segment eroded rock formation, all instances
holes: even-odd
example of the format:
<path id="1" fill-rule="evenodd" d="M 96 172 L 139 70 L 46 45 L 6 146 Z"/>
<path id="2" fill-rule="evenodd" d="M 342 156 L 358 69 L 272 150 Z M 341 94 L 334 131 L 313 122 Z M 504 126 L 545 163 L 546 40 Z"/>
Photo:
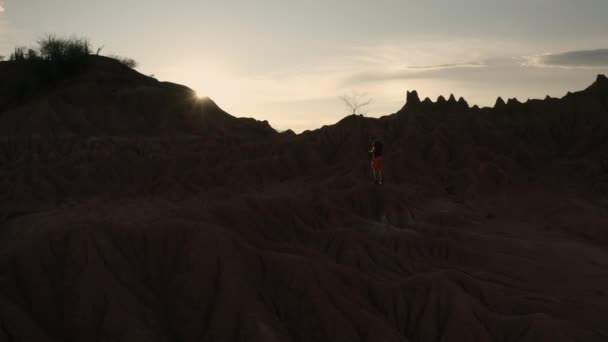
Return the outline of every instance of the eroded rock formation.
<path id="1" fill-rule="evenodd" d="M 123 79 L 124 73 L 106 75 L 94 68 L 90 75 L 42 93 L 0 115 L 0 228 L 0 341 L 605 341 L 608 337 L 608 217 L 606 213 L 608 190 L 608 79 L 601 77 L 589 88 L 561 99 L 534 100 L 523 103 L 497 101 L 496 108 L 470 108 L 465 100 L 420 101 L 416 92 L 407 93 L 407 103 L 400 112 L 378 119 L 350 116 L 333 125 L 301 134 L 269 132 L 265 123 L 234 118 L 215 107 L 197 109 L 187 89 L 135 76 L 132 84 Z M 381 187 L 370 184 L 367 145 L 370 134 L 382 137 L 386 147 L 386 183 Z M 215 116 L 211 121 L 183 119 L 195 114 Z"/>

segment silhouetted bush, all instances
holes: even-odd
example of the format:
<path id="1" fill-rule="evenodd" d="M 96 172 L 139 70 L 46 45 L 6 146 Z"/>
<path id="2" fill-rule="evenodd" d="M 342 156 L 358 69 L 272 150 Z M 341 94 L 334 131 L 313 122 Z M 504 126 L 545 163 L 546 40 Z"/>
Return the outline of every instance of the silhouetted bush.
<path id="1" fill-rule="evenodd" d="M 111 55 L 107 57 L 109 57 L 118 61 L 124 65 L 128 67 L 133 69 L 137 67 L 138 65 L 137 61 L 131 58 L 119 56 L 117 55 Z"/>
<path id="2" fill-rule="evenodd" d="M 27 53 L 26 54 L 26 59 L 31 60 L 39 59 L 40 57 L 38 51 L 34 49 L 28 49 Z"/>
<path id="3" fill-rule="evenodd" d="M 22 61 L 26 60 L 26 48 L 24 47 L 16 47 L 11 55 L 10 54 L 9 60 L 12 61 Z"/>
<path id="4" fill-rule="evenodd" d="M 53 73 L 60 73 L 64 71 L 69 72 L 79 71 L 87 57 L 92 54 L 91 45 L 88 39 L 74 36 L 68 38 L 58 37 L 56 35 L 48 34 L 37 41 L 37 48 L 16 47 L 14 51 L 9 57 L 9 61 L 43 61 L 54 70 Z M 118 61 L 129 68 L 135 68 L 139 65 L 134 59 L 111 54 L 109 57 Z M 97 55 L 101 51 L 102 47 L 97 50 Z"/>
<path id="5" fill-rule="evenodd" d="M 91 49 L 89 41 L 85 38 L 72 37 L 68 38 L 59 38 L 54 35 L 47 35 L 37 42 L 39 47 L 38 50 L 41 58 L 50 61 L 74 61 L 85 57 L 91 54 Z"/>
<path id="6" fill-rule="evenodd" d="M 38 49 L 22 47 L 16 47 L 14 51 L 9 58 L 10 61 L 22 61 L 43 60 L 54 63 L 69 64 L 74 64 L 83 61 L 87 56 L 91 54 L 90 42 L 85 38 L 72 37 L 68 38 L 60 38 L 54 35 L 46 35 L 36 43 L 38 44 Z"/>

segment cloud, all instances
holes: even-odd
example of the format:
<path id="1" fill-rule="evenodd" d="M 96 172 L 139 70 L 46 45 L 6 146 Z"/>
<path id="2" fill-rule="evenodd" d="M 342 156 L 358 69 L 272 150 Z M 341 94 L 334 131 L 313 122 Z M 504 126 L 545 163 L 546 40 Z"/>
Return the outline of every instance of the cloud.
<path id="1" fill-rule="evenodd" d="M 422 70 L 436 70 L 454 68 L 466 68 L 485 67 L 486 65 L 485 63 L 477 62 L 470 62 L 468 63 L 464 63 L 442 64 L 435 65 L 419 66 L 408 66 L 407 69 Z"/>
<path id="2" fill-rule="evenodd" d="M 2 3 L 0 3 L 0 13 L 5 12 L 5 8 L 4 8 Z"/>
<path id="3" fill-rule="evenodd" d="M 572 51 L 563 53 L 551 54 L 545 54 L 526 57 L 525 66 L 540 67 L 576 68 L 587 68 L 608 67 L 608 49 L 597 49 L 595 50 L 586 50 Z"/>
<path id="4" fill-rule="evenodd" d="M 388 71 L 383 70 L 361 72 L 351 76 L 346 81 L 346 83 L 354 83 L 384 81 L 405 80 L 439 76 L 438 73 L 448 73 L 456 70 L 474 68 L 484 68 L 488 66 L 488 64 L 481 62 L 472 62 L 468 63 L 457 63 L 417 66 L 409 66 Z"/>
<path id="5" fill-rule="evenodd" d="M 523 42 L 469 39 L 444 39 L 440 37 L 430 38 L 426 37 L 420 38 L 413 37 L 403 41 L 388 41 L 358 47 L 350 53 L 351 59 L 341 59 L 340 64 L 349 67 L 343 69 L 347 75 L 342 80 L 341 86 L 369 86 L 373 83 L 378 84 L 388 82 L 392 83 L 411 84 L 411 80 L 453 78 L 457 75 L 480 74 L 504 65 L 510 67 L 514 65 L 520 68 L 522 61 L 516 62 L 510 57 L 505 56 L 505 51 L 516 54 L 525 55 L 525 51 L 529 51 L 530 47 Z"/>

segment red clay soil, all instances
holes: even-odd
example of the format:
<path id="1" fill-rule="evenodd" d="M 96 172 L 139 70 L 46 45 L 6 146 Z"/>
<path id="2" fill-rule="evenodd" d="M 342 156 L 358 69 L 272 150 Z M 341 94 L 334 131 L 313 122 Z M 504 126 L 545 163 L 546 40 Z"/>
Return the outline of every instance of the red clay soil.
<path id="1" fill-rule="evenodd" d="M 157 136 L 138 137 L 90 125 L 96 136 L 14 136 L 0 139 L 0 341 L 608 341 L 608 80 L 601 76 L 589 89 L 565 97 L 524 103 L 497 101 L 496 108 L 469 108 L 464 100 L 419 101 L 416 93 L 409 93 L 407 106 L 395 114 L 378 119 L 350 116 L 334 125 L 297 135 L 264 133 L 264 123 L 246 121 L 253 128 L 247 139 L 229 130 L 204 126 L 209 134 L 187 135 L 165 127 Z M 385 144 L 386 182 L 381 186 L 371 184 L 367 151 L 369 135 L 381 136 Z M 34 108 L 27 104 L 0 114 L 2 124 L 18 122 L 1 116 Z M 40 96 L 36 101 L 57 100 L 62 88 Z M 226 119 L 244 132 L 249 129 Z"/>

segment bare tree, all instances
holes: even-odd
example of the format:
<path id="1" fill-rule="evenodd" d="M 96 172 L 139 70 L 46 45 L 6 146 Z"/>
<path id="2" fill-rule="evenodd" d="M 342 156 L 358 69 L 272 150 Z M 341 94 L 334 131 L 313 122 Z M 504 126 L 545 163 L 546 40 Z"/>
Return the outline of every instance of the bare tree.
<path id="1" fill-rule="evenodd" d="M 373 99 L 368 97 L 366 93 L 358 93 L 354 92 L 349 95 L 344 95 L 340 96 L 340 98 L 353 116 L 358 114 L 362 115 L 367 113 L 362 111 L 365 107 L 369 106 L 373 101 Z"/>

